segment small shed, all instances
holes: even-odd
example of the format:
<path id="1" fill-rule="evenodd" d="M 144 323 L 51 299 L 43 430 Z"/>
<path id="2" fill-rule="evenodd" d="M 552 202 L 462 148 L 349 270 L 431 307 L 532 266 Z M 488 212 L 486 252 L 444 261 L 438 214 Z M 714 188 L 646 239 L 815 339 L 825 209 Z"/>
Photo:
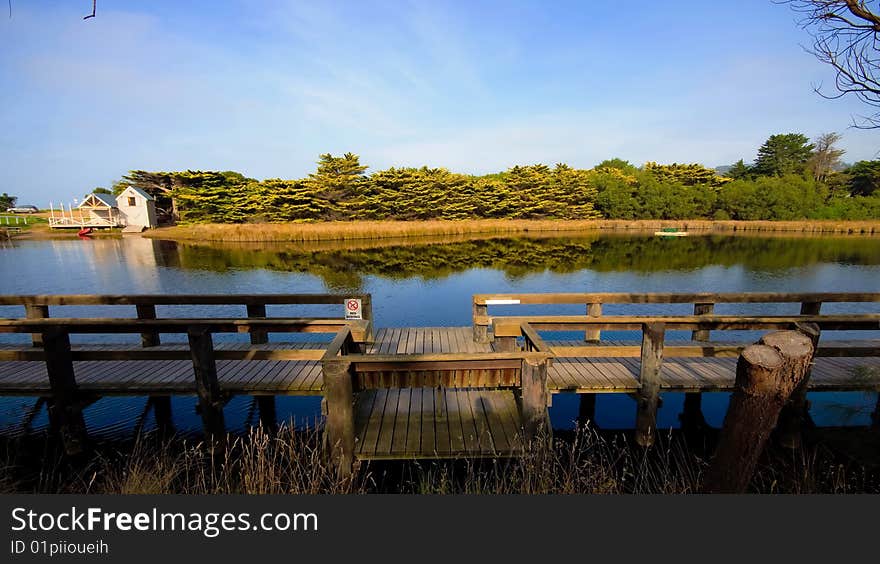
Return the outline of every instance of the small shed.
<path id="1" fill-rule="evenodd" d="M 142 190 L 133 186 L 129 186 L 117 196 L 115 204 L 119 211 L 127 228 L 142 230 L 146 228 L 154 228 L 158 226 L 155 202 L 155 198 Z"/>
<path id="2" fill-rule="evenodd" d="M 115 227 L 119 225 L 120 215 L 116 202 L 110 195 L 92 193 L 87 195 L 78 207 L 81 213 L 81 226 L 100 227 Z"/>

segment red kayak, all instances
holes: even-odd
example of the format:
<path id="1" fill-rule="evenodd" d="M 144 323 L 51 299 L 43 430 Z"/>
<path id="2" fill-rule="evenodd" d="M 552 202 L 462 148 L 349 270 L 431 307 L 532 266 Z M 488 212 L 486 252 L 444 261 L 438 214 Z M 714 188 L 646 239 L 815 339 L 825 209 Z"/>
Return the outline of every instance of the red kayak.
<path id="1" fill-rule="evenodd" d="M 87 228 L 83 228 L 78 232 L 78 236 L 83 237 L 85 237 L 91 234 L 93 230 L 89 227 L 85 227 Z"/>

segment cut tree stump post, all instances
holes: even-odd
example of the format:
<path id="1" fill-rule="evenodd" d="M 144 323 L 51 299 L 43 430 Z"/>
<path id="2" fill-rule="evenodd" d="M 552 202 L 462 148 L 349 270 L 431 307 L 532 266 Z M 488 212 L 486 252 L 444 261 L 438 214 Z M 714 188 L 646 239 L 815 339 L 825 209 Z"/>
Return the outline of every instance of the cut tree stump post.
<path id="1" fill-rule="evenodd" d="M 45 353 L 47 370 L 51 391 L 51 401 L 48 409 L 52 426 L 59 431 L 65 450 L 68 455 L 78 455 L 85 451 L 87 440 L 86 427 L 82 411 L 82 407 L 75 378 L 69 334 L 61 328 L 52 328 L 42 333 L 42 342 Z"/>
<path id="2" fill-rule="evenodd" d="M 586 315 L 589 317 L 600 317 L 602 314 L 602 303 L 588 303 L 586 309 Z M 597 329 L 587 329 L 585 332 L 585 341 L 589 343 L 596 343 L 600 342 L 601 336 L 601 330 Z"/>
<path id="3" fill-rule="evenodd" d="M 246 306 L 248 318 L 266 318 L 266 304 L 249 304 Z M 268 334 L 266 331 L 258 330 L 252 330 L 250 333 L 250 338 L 251 344 L 264 344 L 268 343 Z"/>
<path id="4" fill-rule="evenodd" d="M 206 328 L 192 327 L 188 330 L 188 336 L 192 359 L 201 416 L 205 433 L 208 438 L 218 442 L 225 440 L 225 424 L 223 410 L 224 403 L 219 385 L 211 333 Z"/>
<path id="5" fill-rule="evenodd" d="M 138 319 L 147 320 L 156 320 L 156 309 L 155 305 L 147 304 L 136 305 L 137 315 Z M 160 336 L 158 332 L 146 332 L 141 334 L 142 347 L 151 347 L 160 345 Z"/>
<path id="6" fill-rule="evenodd" d="M 637 408 L 635 439 L 637 444 L 644 447 L 649 447 L 654 444 L 656 437 L 656 420 L 659 401 L 660 381 L 665 333 L 665 323 L 648 323 L 643 326 L 643 336 L 641 349 L 640 370 L 640 388 L 636 394 Z"/>
<path id="7" fill-rule="evenodd" d="M 536 360 L 522 359 L 521 380 L 522 389 L 520 397 L 521 411 L 524 433 L 524 438 L 528 441 L 535 440 L 543 433 L 549 434 L 548 411 L 547 412 L 548 399 L 547 382 L 548 360 L 534 361 Z"/>
<path id="8" fill-rule="evenodd" d="M 49 317 L 49 310 L 48 305 L 39 305 L 27 304 L 25 307 L 26 319 L 44 319 Z M 41 333 L 34 333 L 32 336 L 32 344 L 34 347 L 38 347 L 42 346 L 43 338 Z"/>
<path id="9" fill-rule="evenodd" d="M 324 389 L 326 405 L 325 442 L 331 462 L 337 467 L 340 477 L 347 477 L 351 475 L 354 459 L 354 403 L 352 365 L 350 361 L 334 360 L 324 360 L 323 365 Z"/>
<path id="10" fill-rule="evenodd" d="M 780 446 L 793 450 L 801 447 L 803 443 L 802 431 L 805 423 L 809 422 L 809 403 L 807 399 L 807 391 L 811 374 L 812 364 L 820 337 L 820 330 L 818 325 L 810 323 L 804 324 L 799 323 L 795 326 L 799 332 L 805 335 L 810 339 L 813 349 L 805 374 L 800 384 L 794 389 L 788 402 L 784 405 L 780 414 L 777 429 L 778 442 Z M 772 347 L 773 342 L 764 342 Z M 815 310 L 818 314 L 818 303 Z M 808 313 L 812 314 L 812 308 Z"/>
<path id="11" fill-rule="evenodd" d="M 720 435 L 718 446 L 703 483 L 703 491 L 710 493 L 742 493 L 747 490 L 759 458 L 778 419 L 780 412 L 792 393 L 803 380 L 813 353 L 812 343 L 809 337 L 797 331 L 779 331 L 764 336 L 758 343 L 745 348 L 738 359 L 735 386 Z"/>

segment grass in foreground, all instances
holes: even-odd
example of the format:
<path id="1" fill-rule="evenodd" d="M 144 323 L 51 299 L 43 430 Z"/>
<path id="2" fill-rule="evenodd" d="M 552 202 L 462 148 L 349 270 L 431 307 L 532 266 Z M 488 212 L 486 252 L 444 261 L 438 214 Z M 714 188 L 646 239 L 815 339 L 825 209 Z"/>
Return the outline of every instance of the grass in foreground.
<path id="1" fill-rule="evenodd" d="M 372 221 L 262 224 L 202 224 L 182 225 L 149 231 L 144 235 L 153 238 L 184 240 L 242 242 L 293 242 L 327 240 L 379 239 L 396 237 L 439 236 L 470 234 L 510 234 L 534 232 L 566 232 L 608 230 L 651 232 L 665 228 L 704 232 L 763 232 L 873 234 L 880 234 L 880 221 L 721 221 L 699 220 L 589 220 L 575 221 L 553 220 L 487 220 L 456 221 Z"/>
<path id="2" fill-rule="evenodd" d="M 256 428 L 244 436 L 232 437 L 222 453 L 201 442 L 188 442 L 181 439 L 161 440 L 148 433 L 129 443 L 100 444 L 89 458 L 72 461 L 61 456 L 56 446 L 47 438 L 6 439 L 0 452 L 0 493 L 212 494 L 314 494 L 343 493 L 486 494 L 600 494 L 696 493 L 707 465 L 705 456 L 688 449 L 681 436 L 664 436 L 660 445 L 647 451 L 631 445 L 623 434 L 601 434 L 587 428 L 555 439 L 551 447 L 533 447 L 519 460 L 421 462 L 362 464 L 353 479 L 341 481 L 323 456 L 317 431 L 297 432 L 283 426 L 273 437 Z M 752 490 L 763 493 L 880 493 L 878 470 L 845 459 L 822 447 L 810 447 L 797 453 L 767 453 L 753 481 Z"/>

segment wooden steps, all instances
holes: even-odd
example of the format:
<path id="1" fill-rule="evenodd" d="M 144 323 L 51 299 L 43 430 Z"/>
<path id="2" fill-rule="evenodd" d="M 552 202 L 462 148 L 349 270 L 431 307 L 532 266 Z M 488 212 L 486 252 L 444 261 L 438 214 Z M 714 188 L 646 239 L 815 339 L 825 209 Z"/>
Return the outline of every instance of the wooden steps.
<path id="1" fill-rule="evenodd" d="M 520 415 L 512 391 L 435 388 L 390 388 L 364 391 L 358 394 L 355 407 L 355 456 L 367 460 L 426 458 L 494 458 L 515 456 L 522 452 Z"/>

